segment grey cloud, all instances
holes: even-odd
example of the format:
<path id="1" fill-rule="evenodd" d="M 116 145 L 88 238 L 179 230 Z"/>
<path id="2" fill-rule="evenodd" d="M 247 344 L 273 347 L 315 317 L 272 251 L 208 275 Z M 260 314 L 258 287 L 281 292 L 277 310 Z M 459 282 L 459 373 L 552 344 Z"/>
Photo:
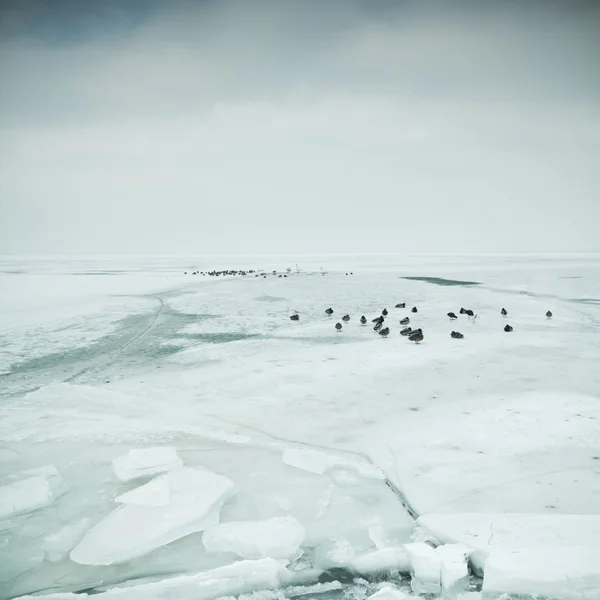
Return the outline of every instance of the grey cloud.
<path id="1" fill-rule="evenodd" d="M 1 39 L 0 90 L 0 251 L 69 252 L 160 252 L 253 251 L 260 252 L 477 251 L 600 250 L 592 223 L 600 217 L 598 203 L 600 134 L 598 10 L 592 4 L 573 3 L 570 9 L 550 4 L 454 4 L 398 2 L 252 2 L 228 0 L 222 2 L 178 3 L 133 17 L 105 12 L 94 22 L 111 35 L 90 35 L 79 43 L 50 43 L 56 36 L 35 37 L 35 29 Z"/>

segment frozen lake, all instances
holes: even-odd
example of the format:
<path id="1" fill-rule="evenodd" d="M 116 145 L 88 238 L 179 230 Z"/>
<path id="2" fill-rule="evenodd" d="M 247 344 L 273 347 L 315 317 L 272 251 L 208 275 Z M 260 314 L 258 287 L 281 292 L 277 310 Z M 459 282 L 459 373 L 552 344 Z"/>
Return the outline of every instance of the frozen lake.
<path id="1" fill-rule="evenodd" d="M 525 256 L 390 256 L 61 258 L 1 258 L 0 272 L 0 599 L 41 592 L 101 592 L 127 585 L 127 598 L 214 598 L 282 587 L 286 596 L 367 598 L 377 591 L 377 581 L 392 581 L 397 588 L 382 595 L 399 598 L 411 588 L 402 548 L 413 540 L 463 543 L 482 555 L 470 564 L 491 574 L 482 588 L 485 598 L 503 593 L 545 593 L 548 597 L 600 599 L 600 569 L 568 556 L 600 555 L 600 254 Z M 130 478 L 117 476 L 114 460 L 145 447 L 171 449 L 149 462 L 166 462 Z M 216 269 L 251 269 L 267 273 L 216 277 L 191 273 Z M 412 328 L 423 328 L 425 340 L 417 345 L 399 334 L 406 316 Z M 216 475 L 235 486 L 212 498 L 201 495 L 219 486 L 201 478 Z M 386 308 L 390 336 L 378 336 L 370 322 Z M 551 582 L 538 559 L 543 553 L 554 574 L 562 583 Z M 521 552 L 517 575 L 503 552 Z M 230 584 L 206 585 L 202 573 L 215 570 L 213 576 Z M 251 533 L 224 528 L 224 524 L 246 522 Z M 476 319 L 458 313 L 462 307 L 475 311 Z"/>

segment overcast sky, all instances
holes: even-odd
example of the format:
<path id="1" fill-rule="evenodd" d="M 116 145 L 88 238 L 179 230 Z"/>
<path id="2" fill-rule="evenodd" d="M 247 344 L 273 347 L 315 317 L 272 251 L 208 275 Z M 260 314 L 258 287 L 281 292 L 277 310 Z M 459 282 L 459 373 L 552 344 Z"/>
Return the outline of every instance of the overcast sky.
<path id="1" fill-rule="evenodd" d="M 287 0 L 142 1 L 114 0 L 0 0 L 0 252 L 44 254 L 326 253 L 448 253 L 600 251 L 600 1 L 495 1 Z"/>

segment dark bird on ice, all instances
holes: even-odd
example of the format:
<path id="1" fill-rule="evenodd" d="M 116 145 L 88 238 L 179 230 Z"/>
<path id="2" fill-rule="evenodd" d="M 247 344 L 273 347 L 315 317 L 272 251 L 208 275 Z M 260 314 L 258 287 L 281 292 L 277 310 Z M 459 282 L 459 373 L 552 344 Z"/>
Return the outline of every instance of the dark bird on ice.
<path id="1" fill-rule="evenodd" d="M 382 312 L 383 317 L 384 316 L 387 316 L 388 314 L 388 313 L 387 309 L 384 308 Z"/>
<path id="2" fill-rule="evenodd" d="M 453 312 L 446 313 L 449 318 L 453 320 L 457 319 L 457 315 Z"/>
<path id="3" fill-rule="evenodd" d="M 372 320 L 372 322 L 375 323 L 379 323 L 384 321 L 384 317 L 382 316 L 380 316 Z"/>
<path id="4" fill-rule="evenodd" d="M 410 319 L 407 317 L 401 320 L 400 321 L 400 325 L 402 325 L 404 326 L 409 324 L 410 323 Z"/>
<path id="5" fill-rule="evenodd" d="M 412 313 L 417 313 L 418 311 L 416 306 L 414 306 L 411 310 Z"/>
<path id="6" fill-rule="evenodd" d="M 335 326 L 335 327 L 338 332 L 342 330 L 342 324 L 338 322 L 337 322 Z"/>
<path id="7" fill-rule="evenodd" d="M 406 303 L 399 303 L 395 305 L 395 308 L 404 308 L 406 307 Z"/>
<path id="8" fill-rule="evenodd" d="M 389 327 L 385 327 L 378 332 L 382 337 L 386 337 L 389 335 L 390 331 Z"/>
<path id="9" fill-rule="evenodd" d="M 299 316 L 298 314 L 294 314 L 290 316 L 290 319 L 294 321 L 299 321 Z"/>
<path id="10" fill-rule="evenodd" d="M 501 311 L 501 315 L 503 316 L 507 316 L 507 312 L 505 308 L 502 308 Z"/>
<path id="11" fill-rule="evenodd" d="M 383 319 L 382 321 L 377 322 L 374 327 L 374 331 L 379 331 L 382 327 L 383 323 Z"/>
<path id="12" fill-rule="evenodd" d="M 342 320 L 347 323 L 348 321 L 349 323 L 350 318 L 351 317 L 347 314 L 342 317 Z"/>
<path id="13" fill-rule="evenodd" d="M 413 331 L 411 327 L 406 327 L 406 328 L 400 331 L 400 335 L 405 336 L 409 336 Z"/>
<path id="14" fill-rule="evenodd" d="M 551 311 L 547 311 L 546 316 L 548 318 L 552 318 L 552 316 L 553 316 Z"/>
<path id="15" fill-rule="evenodd" d="M 468 316 L 472 317 L 474 316 L 474 312 L 472 310 L 468 309 L 461 308 L 460 310 L 460 314 L 465 314 Z"/>
<path id="16" fill-rule="evenodd" d="M 424 340 L 424 335 L 421 329 L 420 328 L 415 331 L 409 335 L 408 339 L 418 344 L 419 343 Z"/>
<path id="17" fill-rule="evenodd" d="M 505 324 L 504 331 L 507 332 L 511 332 L 513 331 L 513 327 L 507 324 L 506 326 Z"/>
<path id="18" fill-rule="evenodd" d="M 367 323 L 367 320 L 365 316 L 363 315 L 362 317 L 361 315 L 360 322 L 363 326 L 364 325 Z"/>
<path id="19" fill-rule="evenodd" d="M 325 313 L 330 316 L 332 315 L 334 311 L 333 310 L 332 308 L 329 308 L 325 310 Z"/>
<path id="20" fill-rule="evenodd" d="M 451 333 L 451 337 L 456 339 L 460 339 L 464 338 L 464 335 L 461 333 L 456 331 L 452 331 Z"/>

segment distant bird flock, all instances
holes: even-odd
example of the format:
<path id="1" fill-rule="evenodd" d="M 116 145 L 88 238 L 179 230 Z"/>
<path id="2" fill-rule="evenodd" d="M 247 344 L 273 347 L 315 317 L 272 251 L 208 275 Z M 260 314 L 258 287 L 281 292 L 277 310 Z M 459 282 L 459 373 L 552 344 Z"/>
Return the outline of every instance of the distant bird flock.
<path id="1" fill-rule="evenodd" d="M 267 274 L 263 271 L 247 270 L 214 270 L 210 271 L 194 271 L 190 274 L 213 277 L 226 276 L 244 276 L 253 275 L 257 277 L 267 278 Z M 412 329 L 409 325 L 411 319 L 407 316 L 398 321 L 401 326 L 400 335 L 407 337 L 409 341 L 418 344 L 424 340 L 424 334 L 422 328 Z M 389 326 L 384 326 L 385 320 L 389 315 L 387 308 L 383 308 L 380 315 L 371 320 L 374 325 L 373 329 L 383 338 L 388 337 L 391 332 Z M 461 307 L 458 313 L 474 320 L 479 316 L 472 310 Z M 292 269 L 288 268 L 284 274 L 273 270 L 271 275 L 281 278 L 287 278 Z M 455 339 L 464 339 L 462 332 L 452 330 L 450 336 Z M 351 318 L 350 314 L 344 314 L 341 318 L 345 325 L 350 322 Z M 300 316 L 296 310 L 289 318 L 293 321 L 300 321 Z M 335 328 L 337 332 L 342 332 L 344 325 L 340 322 L 335 322 Z M 453 312 L 448 312 L 447 316 L 452 321 L 458 320 L 458 316 Z M 368 323 L 367 316 L 362 315 L 359 320 L 362 327 Z M 395 304 L 394 309 L 406 309 L 406 302 Z M 323 312 L 330 317 L 334 314 L 333 308 L 329 307 Z M 513 332 L 513 327 L 507 323 L 503 328 L 505 332 Z M 504 317 L 508 316 L 507 310 L 503 307 L 499 313 Z M 549 309 L 545 315 L 549 320 L 554 315 Z M 418 308 L 414 306 L 410 309 L 413 314 L 418 313 Z M 353 275 L 353 272 L 347 272 L 346 276 Z M 326 273 L 321 268 L 322 274 Z M 187 270 L 183 274 L 188 275 Z"/>

